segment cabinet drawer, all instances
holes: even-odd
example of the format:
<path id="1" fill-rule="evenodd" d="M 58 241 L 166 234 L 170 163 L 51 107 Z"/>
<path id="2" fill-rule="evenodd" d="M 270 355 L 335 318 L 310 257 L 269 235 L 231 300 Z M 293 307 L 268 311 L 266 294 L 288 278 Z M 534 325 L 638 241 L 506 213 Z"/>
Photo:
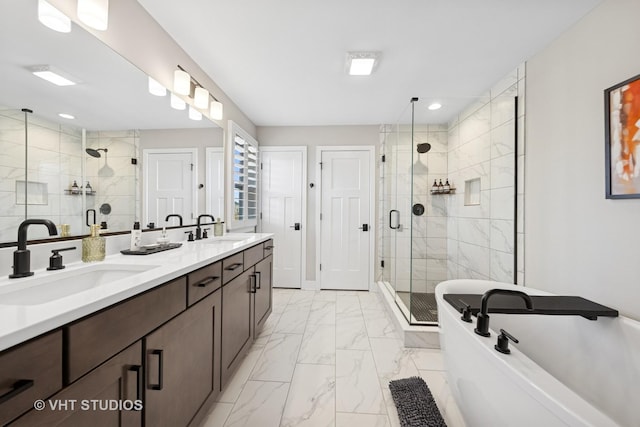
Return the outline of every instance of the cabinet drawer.
<path id="1" fill-rule="evenodd" d="M 46 398 L 62 388 L 62 331 L 57 331 L 14 348 L 7 350 L 0 355 L 0 425 L 3 425 L 12 419 L 32 408 L 35 400 Z"/>
<path id="2" fill-rule="evenodd" d="M 223 284 L 227 283 L 234 278 L 240 275 L 244 270 L 243 252 L 237 254 L 230 256 L 222 260 L 222 272 Z"/>
<path id="3" fill-rule="evenodd" d="M 68 375 L 64 382 L 70 383 L 141 338 L 182 311 L 186 308 L 186 277 L 182 277 L 166 284 L 88 317 L 68 326 L 67 354 L 69 355 L 67 371 Z"/>
<path id="4" fill-rule="evenodd" d="M 263 256 L 265 258 L 273 254 L 273 250 L 274 246 L 273 239 L 269 239 L 268 241 L 264 242 L 263 247 L 264 247 L 264 251 Z"/>
<path id="5" fill-rule="evenodd" d="M 187 289 L 188 305 L 190 306 L 196 302 L 220 288 L 222 283 L 222 262 L 219 261 L 188 274 L 187 279 Z"/>
<path id="6" fill-rule="evenodd" d="M 254 246 L 244 251 L 244 269 L 247 269 L 254 265 L 263 259 L 264 255 L 263 243 Z"/>

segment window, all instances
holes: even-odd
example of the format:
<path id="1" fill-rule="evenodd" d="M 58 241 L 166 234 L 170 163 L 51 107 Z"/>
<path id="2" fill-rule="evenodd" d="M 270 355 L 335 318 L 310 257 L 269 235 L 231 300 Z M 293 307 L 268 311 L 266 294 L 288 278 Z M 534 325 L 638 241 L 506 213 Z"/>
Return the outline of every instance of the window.
<path id="1" fill-rule="evenodd" d="M 230 121 L 229 126 L 231 166 L 232 176 L 231 182 L 233 199 L 228 217 L 232 220 L 228 226 L 230 230 L 256 226 L 258 217 L 258 171 L 259 159 L 258 142 L 254 139 L 235 123 Z"/>

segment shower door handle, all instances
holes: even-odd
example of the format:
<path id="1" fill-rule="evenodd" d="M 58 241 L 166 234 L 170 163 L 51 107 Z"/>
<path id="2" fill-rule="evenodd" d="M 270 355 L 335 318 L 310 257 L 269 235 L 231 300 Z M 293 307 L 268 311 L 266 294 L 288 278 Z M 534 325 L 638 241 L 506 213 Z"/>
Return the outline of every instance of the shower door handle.
<path id="1" fill-rule="evenodd" d="M 369 230 L 369 226 L 368 224 L 364 224 L 360 227 L 358 227 L 358 229 L 363 231 L 364 232 L 368 232 Z"/>
<path id="2" fill-rule="evenodd" d="M 399 220 L 400 212 L 397 210 L 394 209 L 389 211 L 389 228 L 392 229 L 399 229 L 400 227 Z M 396 227 L 392 226 L 392 215 L 394 212 L 397 213 L 398 219 Z"/>

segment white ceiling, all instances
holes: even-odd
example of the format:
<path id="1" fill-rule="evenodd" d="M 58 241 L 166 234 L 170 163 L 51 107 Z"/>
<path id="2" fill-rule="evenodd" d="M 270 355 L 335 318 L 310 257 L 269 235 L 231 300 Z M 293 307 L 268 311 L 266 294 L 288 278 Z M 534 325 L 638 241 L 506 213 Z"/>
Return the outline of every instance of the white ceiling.
<path id="1" fill-rule="evenodd" d="M 329 0 L 320 1 L 288 0 L 187 0 L 176 1 L 138 0 L 145 8 L 258 126 L 292 125 L 378 124 L 396 122 L 413 96 L 423 101 L 438 100 L 445 106 L 432 116 L 431 123 L 442 123 L 555 38 L 595 6 L 600 0 Z M 363 50 L 383 52 L 378 68 L 371 77 L 349 77 L 345 71 L 346 52 Z"/>

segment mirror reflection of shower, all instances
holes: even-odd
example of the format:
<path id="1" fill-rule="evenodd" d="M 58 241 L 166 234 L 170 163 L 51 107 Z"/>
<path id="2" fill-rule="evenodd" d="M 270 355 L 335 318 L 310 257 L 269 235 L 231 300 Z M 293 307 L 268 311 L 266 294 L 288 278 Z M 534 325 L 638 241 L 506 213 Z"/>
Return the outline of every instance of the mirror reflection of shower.
<path id="1" fill-rule="evenodd" d="M 90 148 L 86 148 L 86 153 L 95 158 L 102 158 L 100 151 L 103 151 L 105 155 L 105 165 L 98 170 L 98 176 L 103 177 L 112 177 L 115 173 L 113 169 L 108 165 L 108 161 L 107 157 L 108 149 L 106 148 L 100 148 L 94 149 Z"/>

